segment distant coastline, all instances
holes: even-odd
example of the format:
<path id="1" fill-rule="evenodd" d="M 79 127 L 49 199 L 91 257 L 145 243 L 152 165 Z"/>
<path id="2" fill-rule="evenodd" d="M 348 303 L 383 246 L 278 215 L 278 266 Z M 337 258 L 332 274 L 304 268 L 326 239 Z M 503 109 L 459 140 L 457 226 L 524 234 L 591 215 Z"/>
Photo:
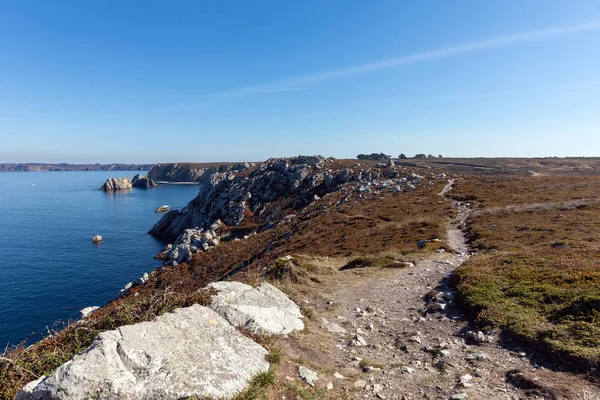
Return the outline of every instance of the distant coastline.
<path id="1" fill-rule="evenodd" d="M 0 163 L 0 172 L 41 172 L 64 171 L 146 171 L 152 168 L 153 164 L 76 164 L 60 163 L 56 164 L 40 163 Z"/>

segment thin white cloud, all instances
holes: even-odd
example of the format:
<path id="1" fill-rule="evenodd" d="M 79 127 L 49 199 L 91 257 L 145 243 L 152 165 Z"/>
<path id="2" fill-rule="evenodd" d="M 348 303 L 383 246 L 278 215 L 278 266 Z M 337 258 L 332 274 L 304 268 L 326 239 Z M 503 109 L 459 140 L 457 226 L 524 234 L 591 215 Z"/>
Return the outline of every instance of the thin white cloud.
<path id="1" fill-rule="evenodd" d="M 464 45 L 439 49 L 411 55 L 394 58 L 336 70 L 305 75 L 274 82 L 244 87 L 223 92 L 215 96 L 230 98 L 251 96 L 257 94 L 296 90 L 308 85 L 371 72 L 427 61 L 496 48 L 526 42 L 535 41 L 587 31 L 600 29 L 600 20 L 591 23 L 539 30 L 484 40 Z"/>

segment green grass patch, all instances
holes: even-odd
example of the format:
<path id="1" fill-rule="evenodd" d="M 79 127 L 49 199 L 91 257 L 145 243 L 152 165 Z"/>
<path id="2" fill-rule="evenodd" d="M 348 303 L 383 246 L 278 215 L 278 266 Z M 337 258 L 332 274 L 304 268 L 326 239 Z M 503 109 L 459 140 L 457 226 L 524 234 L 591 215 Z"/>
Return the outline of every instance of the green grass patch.
<path id="1" fill-rule="evenodd" d="M 600 361 L 600 252 L 591 250 L 557 249 L 541 247 L 517 251 L 476 255 L 458 269 L 454 278 L 456 286 L 465 304 L 476 312 L 480 321 L 495 326 L 520 337 L 540 344 L 554 352 L 572 357 L 591 366 L 597 365 Z"/>

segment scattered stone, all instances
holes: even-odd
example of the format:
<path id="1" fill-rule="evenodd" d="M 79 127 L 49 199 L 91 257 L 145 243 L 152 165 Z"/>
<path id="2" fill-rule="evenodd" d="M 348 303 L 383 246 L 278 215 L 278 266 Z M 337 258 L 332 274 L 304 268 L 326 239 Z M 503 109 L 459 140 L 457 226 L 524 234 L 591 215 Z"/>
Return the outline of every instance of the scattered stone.
<path id="1" fill-rule="evenodd" d="M 466 375 L 462 375 L 459 379 L 459 383 L 464 387 L 466 388 L 472 386 L 471 382 L 473 378 L 473 376 L 469 374 L 464 374 Z"/>
<path id="2" fill-rule="evenodd" d="M 268 351 L 242 334 L 214 311 L 197 304 L 187 308 L 182 308 L 155 318 L 152 322 L 143 322 L 100 333 L 90 348 L 76 356 L 70 361 L 57 368 L 51 375 L 31 384 L 16 397 L 20 400 L 62 399 L 79 400 L 95 398 L 131 399 L 181 398 L 232 398 L 246 387 L 253 377 L 269 370 L 269 363 L 264 359 Z"/>
<path id="3" fill-rule="evenodd" d="M 451 397 L 451 400 L 460 400 L 467 399 L 467 393 L 463 392 L 461 393 L 456 394 Z"/>
<path id="4" fill-rule="evenodd" d="M 366 341 L 363 337 L 358 334 L 356 334 L 350 342 L 350 345 L 353 346 L 358 347 L 363 346 L 367 346 L 367 342 Z"/>
<path id="5" fill-rule="evenodd" d="M 400 369 L 401 372 L 405 373 L 409 373 L 409 374 L 414 372 L 415 371 L 414 368 L 411 368 L 407 366 L 402 366 Z"/>
<path id="6" fill-rule="evenodd" d="M 374 384 L 372 388 L 373 393 L 377 396 L 381 398 L 384 398 L 379 396 L 382 394 L 383 389 L 383 385 L 379 384 Z"/>
<path id="7" fill-rule="evenodd" d="M 149 276 L 148 273 L 144 273 L 144 275 L 138 279 L 137 279 L 135 283 L 138 285 L 142 285 L 148 281 L 149 280 Z"/>
<path id="8" fill-rule="evenodd" d="M 325 329 L 330 332 L 333 333 L 345 334 L 347 332 L 346 329 L 335 323 L 331 322 L 330 322 L 324 318 L 322 318 L 322 321 L 321 328 Z"/>
<path id="9" fill-rule="evenodd" d="M 471 353 L 466 356 L 465 359 L 470 361 L 475 360 L 484 360 L 489 358 L 488 354 L 484 353 Z"/>
<path id="10" fill-rule="evenodd" d="M 285 334 L 304 329 L 303 317 L 298 306 L 282 292 L 265 281 L 255 288 L 239 282 L 214 282 L 207 286 L 217 290 L 218 294 L 212 297 L 211 308 L 221 315 L 234 326 L 245 327 L 252 332 L 272 335 L 279 334 Z"/>
<path id="11" fill-rule="evenodd" d="M 465 338 L 469 341 L 477 343 L 487 342 L 487 338 L 486 336 L 483 332 L 479 331 L 475 332 L 476 331 L 470 331 L 466 333 Z"/>
<path id="12" fill-rule="evenodd" d="M 416 335 L 414 336 L 409 337 L 409 341 L 419 344 L 421 344 L 421 339 L 417 336 Z"/>
<path id="13" fill-rule="evenodd" d="M 100 308 L 99 306 L 88 306 L 90 307 L 86 307 L 80 310 L 80 315 L 81 313 L 82 318 L 84 318 L 91 314 Z"/>
<path id="14" fill-rule="evenodd" d="M 327 390 L 332 390 L 333 388 L 334 387 L 332 382 L 330 382 L 332 381 L 328 382 L 326 386 Z"/>
<path id="15" fill-rule="evenodd" d="M 300 366 L 298 370 L 299 377 L 307 384 L 310 386 L 314 387 L 315 385 L 315 381 L 318 380 L 318 374 L 314 371 L 310 369 L 303 366 Z"/>
<path id="16" fill-rule="evenodd" d="M 345 379 L 345 376 L 344 376 L 337 372 L 335 372 L 334 375 L 335 378 L 340 379 Z"/>
<path id="17" fill-rule="evenodd" d="M 367 384 L 367 382 L 363 380 L 358 380 L 354 382 L 354 386 L 357 388 L 364 388 Z"/>

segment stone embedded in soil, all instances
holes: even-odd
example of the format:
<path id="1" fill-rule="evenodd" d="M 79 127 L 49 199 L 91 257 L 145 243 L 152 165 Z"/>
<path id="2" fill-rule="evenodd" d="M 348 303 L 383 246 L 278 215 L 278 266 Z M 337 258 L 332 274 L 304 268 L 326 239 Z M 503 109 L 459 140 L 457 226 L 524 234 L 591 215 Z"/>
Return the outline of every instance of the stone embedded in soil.
<path id="1" fill-rule="evenodd" d="M 331 333 L 336 333 L 343 334 L 347 332 L 346 329 L 335 323 L 331 322 L 324 318 L 322 318 L 322 320 L 321 327 L 325 329 Z"/>
<path id="2" fill-rule="evenodd" d="M 367 382 L 363 380 L 358 380 L 354 382 L 354 386 L 357 388 L 364 388 L 367 384 Z"/>
<path id="3" fill-rule="evenodd" d="M 465 359 L 468 360 L 472 361 L 473 360 L 484 360 L 489 358 L 488 354 L 484 353 L 471 353 L 466 356 Z"/>
<path id="4" fill-rule="evenodd" d="M 465 338 L 469 341 L 473 342 L 478 343 L 486 342 L 488 339 L 484 333 L 480 331 L 470 331 L 466 333 Z"/>
<path id="5" fill-rule="evenodd" d="M 363 337 L 358 334 L 356 334 L 350 342 L 350 346 L 359 347 L 363 346 L 367 346 L 367 342 L 366 341 Z"/>
<path id="6" fill-rule="evenodd" d="M 314 387 L 315 385 L 315 381 L 318 380 L 318 374 L 314 371 L 310 369 L 303 366 L 300 366 L 298 370 L 299 377 L 307 384 Z"/>

